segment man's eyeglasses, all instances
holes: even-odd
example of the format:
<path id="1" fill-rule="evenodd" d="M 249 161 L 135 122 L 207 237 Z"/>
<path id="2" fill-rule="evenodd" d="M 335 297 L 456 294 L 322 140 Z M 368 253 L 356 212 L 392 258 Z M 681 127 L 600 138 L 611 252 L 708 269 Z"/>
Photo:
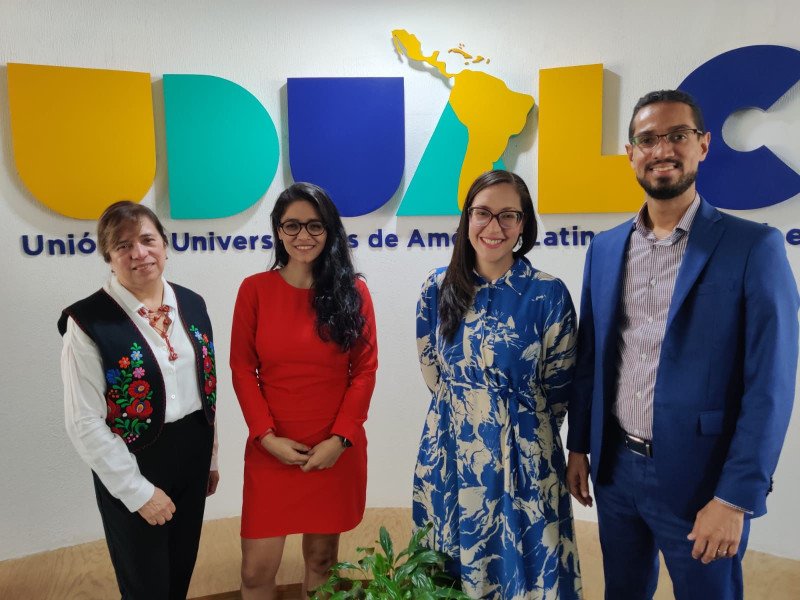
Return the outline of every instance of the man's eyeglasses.
<path id="1" fill-rule="evenodd" d="M 297 236 L 304 227 L 310 236 L 321 236 L 326 230 L 324 223 L 318 220 L 311 220 L 307 222 L 300 222 L 296 220 L 288 220 L 279 224 L 279 228 L 287 235 L 292 236 Z"/>
<path id="2" fill-rule="evenodd" d="M 701 135 L 705 132 L 695 128 L 685 128 L 672 131 L 665 134 L 644 134 L 630 138 L 630 144 L 638 147 L 643 150 L 652 150 L 657 146 L 662 138 L 671 145 L 675 146 L 679 146 L 684 144 L 688 141 L 691 134 Z"/>
<path id="3" fill-rule="evenodd" d="M 471 223 L 475 226 L 481 227 L 489 224 L 491 220 L 496 218 L 501 228 L 506 229 L 513 228 L 522 220 L 523 214 L 521 211 L 509 210 L 495 214 L 485 208 L 477 207 L 472 207 L 467 210 Z"/>

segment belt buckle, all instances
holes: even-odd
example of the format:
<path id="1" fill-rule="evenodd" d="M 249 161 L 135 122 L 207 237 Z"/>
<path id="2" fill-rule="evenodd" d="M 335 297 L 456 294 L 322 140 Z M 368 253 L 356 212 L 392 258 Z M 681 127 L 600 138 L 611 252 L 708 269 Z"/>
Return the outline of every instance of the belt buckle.
<path id="1" fill-rule="evenodd" d="M 637 454 L 651 459 L 653 455 L 652 448 L 652 442 L 636 437 L 625 432 L 624 435 L 625 444 L 627 449 Z"/>

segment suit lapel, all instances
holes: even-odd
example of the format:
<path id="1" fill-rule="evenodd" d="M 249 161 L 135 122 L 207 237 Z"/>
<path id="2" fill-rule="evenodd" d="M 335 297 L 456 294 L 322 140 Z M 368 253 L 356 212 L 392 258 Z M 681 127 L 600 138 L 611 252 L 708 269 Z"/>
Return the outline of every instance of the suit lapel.
<path id="1" fill-rule="evenodd" d="M 605 304 L 601 309 L 602 314 L 607 314 L 612 316 L 609 322 L 614 322 L 613 317 L 618 309 L 622 289 L 624 274 L 625 256 L 632 229 L 632 221 L 610 231 L 611 236 L 606 250 L 607 255 L 601 263 L 603 271 L 601 282 L 601 292 L 600 297 Z"/>
<path id="2" fill-rule="evenodd" d="M 600 281 L 599 292 L 596 296 L 600 302 L 598 313 L 609 317 L 601 320 L 595 319 L 598 339 L 604 340 L 603 348 L 604 396 L 607 402 L 613 401 L 613 395 L 610 391 L 616 380 L 617 357 L 616 344 L 618 337 L 620 301 L 624 279 L 624 268 L 627 250 L 632 228 L 632 219 L 608 232 L 609 236 L 603 259 L 599 264 L 602 270 L 599 276 Z"/>
<path id="3" fill-rule="evenodd" d="M 701 205 L 695 217 L 690 230 L 687 245 L 676 281 L 670 305 L 666 326 L 668 330 L 677 313 L 717 245 L 724 230 L 719 212 L 701 197 Z"/>

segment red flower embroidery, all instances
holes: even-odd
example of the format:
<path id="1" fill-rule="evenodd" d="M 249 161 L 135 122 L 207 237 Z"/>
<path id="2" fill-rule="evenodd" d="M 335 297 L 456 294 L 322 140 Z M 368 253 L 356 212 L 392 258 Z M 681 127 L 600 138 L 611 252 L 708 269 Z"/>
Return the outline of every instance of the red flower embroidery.
<path id="1" fill-rule="evenodd" d="M 108 391 L 107 398 L 108 401 L 115 401 L 119 399 L 120 397 L 120 391 L 116 389 L 112 389 Z M 116 407 L 116 402 L 115 405 Z"/>
<path id="2" fill-rule="evenodd" d="M 216 379 L 213 375 L 209 375 L 206 379 L 204 388 L 205 390 L 205 394 L 208 395 L 212 394 L 215 390 L 216 386 Z"/>
<path id="3" fill-rule="evenodd" d="M 112 424 L 116 419 L 121 417 L 122 413 L 121 407 L 111 400 L 107 398 L 107 421 Z"/>
<path id="4" fill-rule="evenodd" d="M 202 351 L 204 375 L 204 389 L 207 401 L 212 410 L 215 410 L 216 396 L 216 382 L 214 360 L 214 353 L 213 342 L 211 342 L 207 334 L 203 334 L 192 324 L 190 331 L 201 347 Z"/>
<path id="5" fill-rule="evenodd" d="M 132 402 L 127 408 L 126 410 L 128 417 L 143 419 L 147 418 L 152 414 L 153 410 L 152 406 L 147 400 L 137 399 Z"/>
<path id="6" fill-rule="evenodd" d="M 127 356 L 123 356 L 118 362 L 121 368 L 127 368 L 130 364 L 130 360 Z"/>
<path id="7" fill-rule="evenodd" d="M 124 432 L 116 424 L 116 419 L 121 418 L 122 414 L 122 410 L 120 406 L 116 404 L 113 400 L 107 399 L 107 414 L 106 423 L 110 426 L 112 433 L 122 436 Z"/>
<path id="8" fill-rule="evenodd" d="M 128 388 L 128 392 L 130 396 L 137 399 L 142 398 L 146 396 L 150 390 L 150 386 L 148 382 L 143 380 L 139 380 L 131 383 Z"/>

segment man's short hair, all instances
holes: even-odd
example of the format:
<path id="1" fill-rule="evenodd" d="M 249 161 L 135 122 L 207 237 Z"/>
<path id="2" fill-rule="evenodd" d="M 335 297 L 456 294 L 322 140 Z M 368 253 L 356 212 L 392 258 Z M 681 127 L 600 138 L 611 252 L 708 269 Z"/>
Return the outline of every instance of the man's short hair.
<path id="1" fill-rule="evenodd" d="M 689 94 L 680 90 L 661 90 L 657 91 L 653 91 L 641 97 L 635 105 L 629 126 L 629 139 L 633 137 L 634 131 L 634 120 L 639 111 L 644 107 L 651 104 L 662 102 L 676 102 L 688 105 L 692 111 L 695 127 L 701 132 L 705 132 L 704 120 L 701 109 L 694 98 Z"/>

